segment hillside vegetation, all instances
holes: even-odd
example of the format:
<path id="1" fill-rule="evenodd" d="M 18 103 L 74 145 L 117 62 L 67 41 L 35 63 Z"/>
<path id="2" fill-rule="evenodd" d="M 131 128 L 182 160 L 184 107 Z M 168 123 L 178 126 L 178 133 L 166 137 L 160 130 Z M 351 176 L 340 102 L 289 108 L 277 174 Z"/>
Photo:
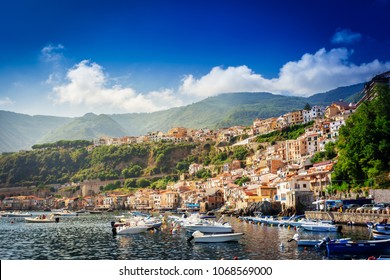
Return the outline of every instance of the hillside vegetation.
<path id="1" fill-rule="evenodd" d="M 187 158 L 195 147 L 194 144 L 185 143 L 176 145 L 167 143 L 149 144 L 122 146 L 102 146 L 95 148 L 92 152 L 88 152 L 86 148 L 79 148 L 80 141 L 75 141 L 75 146 L 68 143 L 66 148 L 60 145 L 46 145 L 36 146 L 34 150 L 21 152 L 4 154 L 0 156 L 0 184 L 4 186 L 19 186 L 75 182 L 91 179 L 109 180 L 114 179 L 124 179 L 133 177 L 154 175 L 159 174 L 178 173 L 176 166 L 179 161 Z"/>
<path id="2" fill-rule="evenodd" d="M 358 93 L 363 89 L 362 84 L 339 88 L 328 92 L 316 94 L 308 98 L 278 95 L 264 92 L 255 92 L 227 93 L 205 99 L 190 105 L 174 108 L 168 110 L 150 113 L 137 113 L 105 115 L 97 115 L 90 113 L 78 118 L 65 118 L 45 116 L 31 116 L 4 111 L 0 111 L 0 152 L 10 152 L 22 149 L 30 149 L 32 145 L 65 140 L 90 140 L 104 136 L 116 137 L 121 136 L 134 136 L 143 135 L 152 131 L 161 131 L 166 132 L 173 127 L 181 126 L 188 128 L 207 128 L 214 129 L 238 125 L 250 125 L 255 118 L 262 118 L 277 117 L 291 111 L 302 109 L 306 103 L 313 105 L 329 105 L 334 101 L 341 99 L 353 101 L 359 97 Z"/>
<path id="3" fill-rule="evenodd" d="M 339 139 L 337 146 L 339 157 L 332 178 L 335 185 L 334 188 L 343 191 L 348 191 L 352 188 L 358 189 L 375 186 L 384 187 L 390 187 L 389 173 L 390 169 L 390 93 L 389 87 L 381 86 L 376 86 L 375 90 L 376 98 L 370 102 L 363 103 L 347 121 L 345 126 L 341 127 Z"/>

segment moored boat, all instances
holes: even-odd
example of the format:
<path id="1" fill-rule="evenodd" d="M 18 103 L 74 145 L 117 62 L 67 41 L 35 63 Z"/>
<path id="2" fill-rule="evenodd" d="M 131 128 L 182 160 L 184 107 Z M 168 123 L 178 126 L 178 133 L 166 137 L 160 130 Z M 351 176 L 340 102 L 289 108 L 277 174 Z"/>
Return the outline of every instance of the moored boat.
<path id="1" fill-rule="evenodd" d="M 25 212 L 14 211 L 12 212 L 5 212 L 0 215 L 3 217 L 31 217 L 32 215 L 31 213 Z"/>
<path id="2" fill-rule="evenodd" d="M 51 216 L 47 217 L 44 215 L 40 215 L 33 218 L 25 218 L 25 221 L 29 223 L 57 223 L 59 222 L 59 218 L 58 217 L 54 217 L 54 215 L 49 215 Z"/>
<path id="3" fill-rule="evenodd" d="M 328 239 L 324 239 L 320 240 L 316 239 L 301 239 L 300 235 L 299 234 L 295 234 L 292 239 L 290 239 L 286 242 L 290 242 L 294 241 L 296 242 L 298 246 L 315 246 L 320 247 L 328 241 Z M 345 238 L 341 239 L 337 239 L 340 241 L 347 241 L 352 239 L 350 238 Z"/>
<path id="4" fill-rule="evenodd" d="M 187 225 L 184 227 L 188 230 L 186 231 L 191 231 L 195 232 L 196 231 L 200 231 L 204 233 L 228 233 L 233 232 L 231 225 L 227 224 L 212 224 L 198 223 L 200 224 Z"/>
<path id="5" fill-rule="evenodd" d="M 149 229 L 150 229 L 150 227 L 143 224 L 140 225 L 137 223 L 136 222 L 132 223 L 123 224 L 115 226 L 115 224 L 113 221 L 111 224 L 112 228 L 112 232 L 114 236 L 119 235 L 128 235 L 140 233 L 145 232 Z"/>
<path id="6" fill-rule="evenodd" d="M 383 254 L 390 253 L 390 239 L 383 240 L 371 240 L 349 241 L 331 240 L 328 242 L 326 244 L 328 255 L 341 254 L 348 255 L 352 255 L 379 254 Z"/>
<path id="7" fill-rule="evenodd" d="M 90 210 L 89 213 L 92 214 L 101 214 L 104 212 L 100 210 Z"/>
<path id="8" fill-rule="evenodd" d="M 74 212 L 71 212 L 67 210 L 65 210 L 61 212 L 56 212 L 52 214 L 55 216 L 78 216 L 78 213 Z"/>
<path id="9" fill-rule="evenodd" d="M 309 231 L 324 232 L 337 232 L 341 231 L 342 227 L 343 226 L 326 223 L 318 222 L 304 222 L 299 226 L 305 230 Z"/>
<path id="10" fill-rule="evenodd" d="M 215 243 L 232 242 L 236 242 L 240 240 L 240 238 L 245 234 L 241 233 L 232 233 L 212 234 L 205 234 L 199 231 L 195 231 L 187 241 L 191 241 L 194 240 L 194 242 L 199 243 Z"/>
<path id="11" fill-rule="evenodd" d="M 386 227 L 383 227 L 373 228 L 371 231 L 374 239 L 390 239 L 390 226 Z"/>

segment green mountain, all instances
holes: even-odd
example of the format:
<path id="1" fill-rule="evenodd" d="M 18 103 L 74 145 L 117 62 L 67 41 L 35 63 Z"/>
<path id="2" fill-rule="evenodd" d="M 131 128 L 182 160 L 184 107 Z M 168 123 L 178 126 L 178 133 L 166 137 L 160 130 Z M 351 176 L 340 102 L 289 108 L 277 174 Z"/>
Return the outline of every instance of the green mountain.
<path id="1" fill-rule="evenodd" d="M 351 85 L 352 86 L 341 87 L 322 93 L 315 94 L 307 98 L 309 104 L 314 105 L 319 105 L 326 106 L 335 101 L 339 101 L 341 99 L 346 101 L 355 103 L 360 100 L 362 91 L 364 88 L 364 82 L 359 84 Z"/>
<path id="2" fill-rule="evenodd" d="M 59 140 L 91 140 L 97 137 L 103 136 L 107 136 L 116 137 L 127 135 L 127 131 L 124 129 L 108 115 L 96 115 L 92 113 L 89 113 L 85 115 L 74 119 L 70 122 L 51 131 L 44 137 L 37 142 L 40 143 L 48 143 L 55 142 Z"/>
<path id="3" fill-rule="evenodd" d="M 105 135 L 115 137 L 127 135 L 137 136 L 153 131 L 168 131 L 171 127 L 181 126 L 189 128 L 218 128 L 236 125 L 249 125 L 257 118 L 266 118 L 279 116 L 288 112 L 304 108 L 305 104 L 326 106 L 332 102 L 341 99 L 351 102 L 356 102 L 363 87 L 363 83 L 351 86 L 338 88 L 327 92 L 316 94 L 308 98 L 279 95 L 263 92 L 250 93 L 246 92 L 238 93 L 224 93 L 189 105 L 152 113 L 138 113 L 103 115 L 97 115 L 90 113 L 78 118 L 65 118 L 42 116 L 31 116 L 4 111 L 0 111 L 0 152 L 16 151 L 22 149 L 29 149 L 33 144 L 53 142 L 61 140 L 91 140 Z"/>
<path id="4" fill-rule="evenodd" d="M 45 116 L 33 116 L 4 111 L 0 111 L 0 152 L 17 151 L 23 149 L 30 149 L 32 145 L 38 142 L 38 140 L 55 128 L 65 125 L 71 121 L 72 118 Z"/>

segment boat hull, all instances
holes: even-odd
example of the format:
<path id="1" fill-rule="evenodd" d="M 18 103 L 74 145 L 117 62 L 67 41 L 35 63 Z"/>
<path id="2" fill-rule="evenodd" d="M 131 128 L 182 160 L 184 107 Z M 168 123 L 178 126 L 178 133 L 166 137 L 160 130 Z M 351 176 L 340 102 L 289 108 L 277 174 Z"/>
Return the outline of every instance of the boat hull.
<path id="1" fill-rule="evenodd" d="M 373 229 L 372 232 L 373 238 L 376 239 L 390 239 L 390 229 L 386 230 L 377 229 Z"/>
<path id="2" fill-rule="evenodd" d="M 146 226 L 131 226 L 129 227 L 118 227 L 117 230 L 117 234 L 120 235 L 127 235 L 136 234 L 140 233 L 145 232 L 150 228 Z"/>
<path id="3" fill-rule="evenodd" d="M 375 240 L 353 241 L 345 241 L 341 242 L 335 241 L 331 241 L 326 244 L 328 254 L 331 255 L 339 254 L 352 255 L 382 253 L 390 253 L 390 239 L 388 240 Z"/>
<path id="4" fill-rule="evenodd" d="M 309 231 L 322 232 L 337 232 L 341 231 L 341 226 L 337 226 L 325 224 L 324 225 L 310 224 L 302 224 L 301 227 L 305 230 Z"/>
<path id="5" fill-rule="evenodd" d="M 55 219 L 47 219 L 31 218 L 25 218 L 25 221 L 28 223 L 54 223 L 59 221 Z"/>
<path id="6" fill-rule="evenodd" d="M 224 226 L 202 225 L 187 225 L 186 227 L 187 231 L 199 231 L 205 233 L 229 233 L 233 232 L 233 230 L 231 226 Z"/>
<path id="7" fill-rule="evenodd" d="M 0 216 L 5 217 L 30 217 L 33 215 L 29 213 L 5 213 Z"/>
<path id="8" fill-rule="evenodd" d="M 217 234 L 205 235 L 197 237 L 194 237 L 194 242 L 197 243 L 215 243 L 234 242 L 238 242 L 243 235 L 243 233 L 232 233 L 228 234 Z"/>

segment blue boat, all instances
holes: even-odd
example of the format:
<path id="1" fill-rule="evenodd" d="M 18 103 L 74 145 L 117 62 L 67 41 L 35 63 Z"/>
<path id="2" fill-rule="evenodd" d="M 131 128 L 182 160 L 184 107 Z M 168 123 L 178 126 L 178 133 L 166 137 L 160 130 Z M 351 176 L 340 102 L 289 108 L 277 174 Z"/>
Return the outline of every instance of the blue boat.
<path id="1" fill-rule="evenodd" d="M 383 240 L 365 240 L 357 241 L 335 240 L 331 240 L 326 244 L 327 250 L 328 255 L 344 254 L 345 255 L 355 255 L 378 254 L 385 254 L 390 253 L 390 239 L 385 239 Z"/>

